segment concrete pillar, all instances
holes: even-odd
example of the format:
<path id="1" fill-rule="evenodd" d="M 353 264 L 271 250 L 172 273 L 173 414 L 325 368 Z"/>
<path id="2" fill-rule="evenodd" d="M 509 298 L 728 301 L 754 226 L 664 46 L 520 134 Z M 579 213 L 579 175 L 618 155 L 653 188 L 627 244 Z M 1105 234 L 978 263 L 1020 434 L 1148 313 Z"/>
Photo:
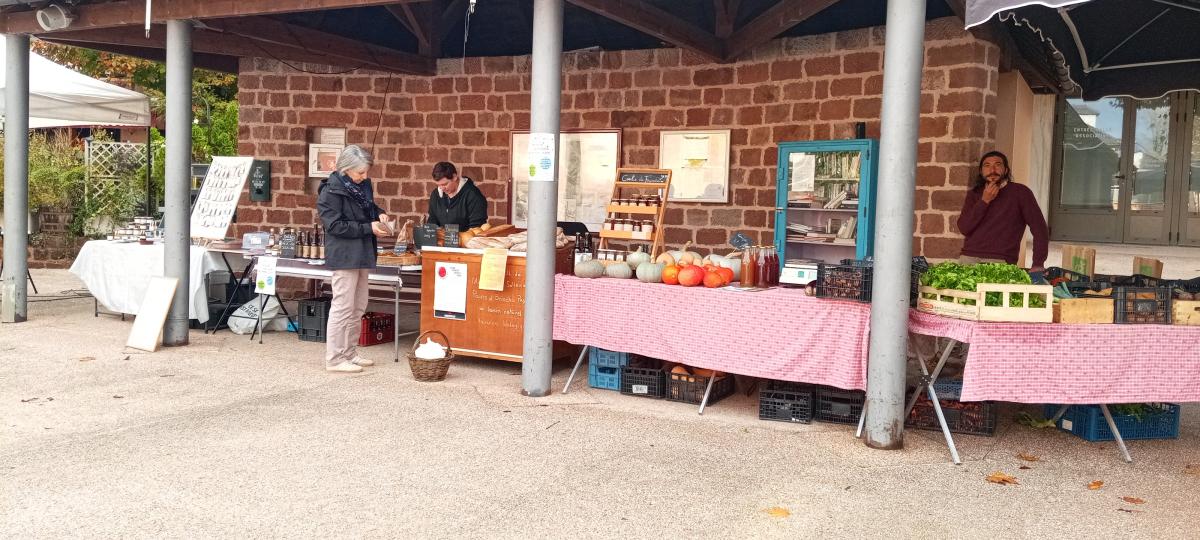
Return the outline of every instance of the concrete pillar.
<path id="1" fill-rule="evenodd" d="M 192 22 L 185 20 L 173 20 L 167 22 L 166 63 L 167 74 L 166 89 L 166 135 L 164 245 L 165 249 L 164 276 L 178 278 L 179 282 L 163 331 L 163 346 L 180 346 L 188 344 L 189 320 L 190 238 L 190 176 L 192 109 L 191 103 L 193 62 L 192 51 Z"/>
<path id="2" fill-rule="evenodd" d="M 29 71 L 29 35 L 6 35 L 6 76 L 4 134 L 4 212 L 3 275 L 0 286 L 0 322 L 10 323 L 27 321 L 27 251 L 28 215 Z"/>
<path id="3" fill-rule="evenodd" d="M 925 0 L 889 0 L 887 5 L 878 189 L 876 199 L 875 255 L 867 390 L 866 445 L 881 449 L 898 449 L 903 447 L 907 337 L 913 228 L 914 200 L 921 86 L 924 52 Z"/>
<path id="4" fill-rule="evenodd" d="M 557 168 L 561 105 L 561 72 L 563 9 L 563 0 L 534 0 L 533 35 L 531 67 L 531 140 L 542 134 L 553 138 L 553 163 L 547 181 L 529 181 L 528 238 L 522 376 L 522 390 L 527 396 L 538 397 L 549 395 L 553 357 L 552 336 L 553 320 L 555 245 L 558 183 Z"/>

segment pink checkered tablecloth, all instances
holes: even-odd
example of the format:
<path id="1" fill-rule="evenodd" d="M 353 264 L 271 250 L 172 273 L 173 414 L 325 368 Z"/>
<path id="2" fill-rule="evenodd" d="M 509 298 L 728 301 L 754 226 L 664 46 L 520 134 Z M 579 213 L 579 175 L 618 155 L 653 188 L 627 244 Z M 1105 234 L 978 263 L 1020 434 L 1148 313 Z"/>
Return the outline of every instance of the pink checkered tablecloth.
<path id="1" fill-rule="evenodd" d="M 777 380 L 823 384 L 846 389 L 865 389 L 870 307 L 866 304 L 810 298 L 800 290 L 780 288 L 757 292 L 748 292 L 642 283 L 632 280 L 578 278 L 566 275 L 555 276 L 554 339 L 681 362 L 696 367 Z"/>
<path id="2" fill-rule="evenodd" d="M 1096 404 L 1143 402 L 1200 402 L 1200 327 L 1157 325 L 1128 325 L 1108 324 L 1086 325 L 998 323 L 978 322 L 952 319 L 912 310 L 909 316 L 910 332 L 950 338 L 970 344 L 965 369 L 962 398 L 965 402 L 989 400 L 1031 403 Z"/>

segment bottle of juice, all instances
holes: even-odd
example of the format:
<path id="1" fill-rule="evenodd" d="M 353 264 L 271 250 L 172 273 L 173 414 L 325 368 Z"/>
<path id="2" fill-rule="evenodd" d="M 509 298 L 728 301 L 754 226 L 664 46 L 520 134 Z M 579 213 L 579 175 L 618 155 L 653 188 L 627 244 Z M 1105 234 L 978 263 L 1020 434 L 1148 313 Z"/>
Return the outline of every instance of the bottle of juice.
<path id="1" fill-rule="evenodd" d="M 756 282 L 756 252 L 754 246 L 748 246 L 743 250 L 740 278 L 742 286 L 754 286 Z"/>
<path id="2" fill-rule="evenodd" d="M 763 246 L 756 248 L 755 275 L 755 287 L 765 288 L 770 286 L 769 266 L 767 261 L 768 251 L 768 247 Z"/>

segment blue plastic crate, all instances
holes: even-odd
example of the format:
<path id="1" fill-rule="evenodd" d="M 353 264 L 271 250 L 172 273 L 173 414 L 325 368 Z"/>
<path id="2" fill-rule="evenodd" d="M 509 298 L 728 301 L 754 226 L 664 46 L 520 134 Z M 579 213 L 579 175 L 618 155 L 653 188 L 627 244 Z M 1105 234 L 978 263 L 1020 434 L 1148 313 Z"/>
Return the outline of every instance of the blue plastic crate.
<path id="1" fill-rule="evenodd" d="M 1179 434 L 1181 410 L 1179 404 L 1153 404 L 1154 411 L 1140 420 L 1133 416 L 1117 414 L 1110 409 L 1114 421 L 1124 440 L 1177 439 Z M 1070 432 L 1090 442 L 1113 441 L 1114 437 L 1098 405 L 1071 405 L 1057 424 L 1060 429 Z M 1061 405 L 1045 405 L 1045 416 L 1051 419 Z"/>
<path id="2" fill-rule="evenodd" d="M 592 346 L 589 349 L 589 365 L 594 365 L 604 367 L 609 367 L 620 368 L 629 365 L 629 353 L 611 351 Z"/>
<path id="3" fill-rule="evenodd" d="M 589 385 L 594 388 L 620 391 L 620 385 L 621 367 L 598 366 L 594 363 L 589 363 L 588 372 L 588 377 Z"/>

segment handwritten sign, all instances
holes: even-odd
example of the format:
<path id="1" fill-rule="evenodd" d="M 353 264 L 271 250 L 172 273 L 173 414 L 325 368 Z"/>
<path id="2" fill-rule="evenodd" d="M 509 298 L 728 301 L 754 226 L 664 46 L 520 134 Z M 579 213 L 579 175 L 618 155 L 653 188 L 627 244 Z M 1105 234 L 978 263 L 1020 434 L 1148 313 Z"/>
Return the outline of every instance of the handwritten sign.
<path id="1" fill-rule="evenodd" d="M 280 257 L 285 258 L 296 258 L 297 238 L 293 232 L 288 231 L 281 235 L 279 242 Z"/>
<path id="2" fill-rule="evenodd" d="M 438 228 L 436 224 L 427 223 L 415 228 L 414 232 L 416 248 L 419 250 L 424 247 L 429 246 L 438 247 L 438 241 L 437 236 Z"/>
<path id="3" fill-rule="evenodd" d="M 479 289 L 491 291 L 504 291 L 505 271 L 507 266 L 508 250 L 503 248 L 486 248 L 482 257 L 480 273 L 478 285 Z"/>
<path id="4" fill-rule="evenodd" d="M 625 169 L 623 168 L 618 170 L 618 181 L 622 182 L 633 183 L 664 184 L 668 182 L 672 171 L 667 170 L 653 169 Z"/>
<path id="5" fill-rule="evenodd" d="M 250 190 L 250 200 L 259 202 L 270 201 L 271 197 L 271 187 L 270 183 L 271 175 L 271 162 L 268 160 L 254 160 L 249 177 L 251 189 Z"/>
<path id="6" fill-rule="evenodd" d="M 453 248 L 457 248 L 461 247 L 460 242 L 460 232 L 458 224 L 446 224 L 444 232 L 443 247 Z"/>
<path id="7" fill-rule="evenodd" d="M 208 170 L 202 187 L 191 214 L 191 236 L 196 238 L 219 239 L 225 238 L 254 161 L 253 157 L 236 157 L 220 156 L 214 158 Z"/>
<path id="8" fill-rule="evenodd" d="M 272 295 L 276 294 L 276 281 L 277 257 L 264 256 L 258 258 L 257 265 L 255 285 L 255 293 Z"/>

